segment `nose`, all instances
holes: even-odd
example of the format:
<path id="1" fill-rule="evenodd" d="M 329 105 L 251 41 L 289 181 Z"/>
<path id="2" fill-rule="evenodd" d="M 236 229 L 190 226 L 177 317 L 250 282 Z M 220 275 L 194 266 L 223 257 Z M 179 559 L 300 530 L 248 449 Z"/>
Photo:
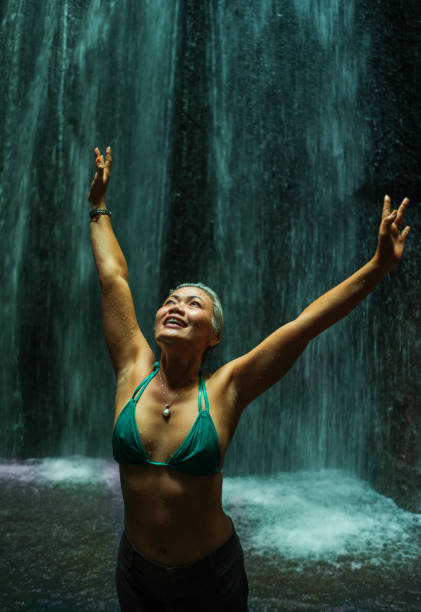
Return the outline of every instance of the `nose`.
<path id="1" fill-rule="evenodd" d="M 184 314 L 184 307 L 183 303 L 172 303 L 168 309 L 168 313 L 176 313 Z"/>

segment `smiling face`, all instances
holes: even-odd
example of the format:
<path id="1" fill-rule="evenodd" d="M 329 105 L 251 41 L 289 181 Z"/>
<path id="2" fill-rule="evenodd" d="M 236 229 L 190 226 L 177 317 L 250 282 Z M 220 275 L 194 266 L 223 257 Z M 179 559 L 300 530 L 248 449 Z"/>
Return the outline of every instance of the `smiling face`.
<path id="1" fill-rule="evenodd" d="M 209 346 L 213 346 L 219 342 L 219 335 L 215 335 L 212 324 L 213 304 L 211 297 L 202 289 L 195 287 L 182 287 L 170 294 L 156 314 L 155 325 L 155 338 L 158 345 L 178 342 L 188 342 L 192 348 L 203 353 Z"/>

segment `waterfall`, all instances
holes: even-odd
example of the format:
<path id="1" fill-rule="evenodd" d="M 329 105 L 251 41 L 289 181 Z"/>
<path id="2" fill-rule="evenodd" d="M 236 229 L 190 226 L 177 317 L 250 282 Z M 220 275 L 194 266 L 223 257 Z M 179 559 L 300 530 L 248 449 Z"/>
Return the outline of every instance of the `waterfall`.
<path id="1" fill-rule="evenodd" d="M 230 0 L 201 3 L 162 0 L 87 2 L 68 0 L 40 3 L 5 0 L 0 9 L 0 52 L 7 70 L 1 74 L 0 132 L 2 157 L 0 180 L 2 282 L 1 371 L 2 390 L 0 456 L 25 457 L 79 454 L 110 457 L 114 381 L 102 334 L 99 287 L 90 250 L 87 194 L 94 170 L 93 146 L 112 146 L 114 160 L 108 202 L 113 215 L 113 225 L 127 259 L 139 324 L 152 344 L 154 310 L 173 282 L 202 280 L 215 289 L 223 300 L 226 318 L 223 340 L 209 364 L 215 366 L 247 351 L 368 260 L 374 251 L 382 201 L 372 199 L 374 182 L 396 186 L 392 172 L 381 175 L 377 163 L 380 117 L 369 114 L 374 55 L 383 58 L 381 45 L 375 52 L 372 37 L 380 9 L 370 9 L 357 0 L 263 0 L 258 3 Z M 377 365 L 387 363 L 390 349 L 380 351 L 378 338 L 387 315 L 379 298 L 371 296 L 354 313 L 310 343 L 302 357 L 282 381 L 247 408 L 227 456 L 228 475 L 336 467 L 366 476 L 379 443 L 384 386 L 377 381 Z"/>
<path id="2" fill-rule="evenodd" d="M 31 456 L 80 453 L 109 456 L 109 433 L 113 416 L 113 375 L 106 353 L 101 326 L 100 291 L 95 275 L 90 248 L 87 195 L 94 168 L 93 147 L 111 144 L 115 160 L 109 200 L 118 236 L 127 257 L 139 320 L 152 341 L 153 309 L 158 302 L 162 236 L 169 190 L 170 131 L 177 46 L 178 3 L 148 2 L 138 6 L 128 1 L 123 11 L 120 3 L 95 0 L 83 4 L 69 0 L 36 4 L 12 1 L 4 3 L 1 16 L 2 59 L 9 68 L 1 106 L 3 163 L 1 169 L 2 259 L 5 264 L 2 277 L 2 305 L 5 324 L 1 327 L 2 359 L 2 420 L 8 425 L 0 431 L 0 455 Z"/>
<path id="3" fill-rule="evenodd" d="M 358 83 L 365 77 L 365 58 L 370 37 L 357 38 L 354 2 L 341 3 L 335 0 L 314 3 L 298 1 L 290 3 L 261 2 L 257 8 L 246 3 L 222 2 L 212 14 L 209 59 L 211 86 L 212 140 L 209 163 L 214 190 L 219 256 L 224 263 L 215 281 L 227 303 L 228 355 L 233 356 L 248 350 L 279 325 L 297 316 L 303 308 L 325 291 L 351 274 L 371 253 L 357 253 L 356 228 L 358 201 L 357 192 L 364 175 L 364 161 L 371 138 L 357 111 Z M 341 323 L 312 342 L 293 370 L 272 390 L 248 408 L 241 424 L 243 435 L 237 438 L 231 451 L 236 471 L 247 472 L 251 463 L 257 472 L 338 465 L 361 472 L 366 455 L 367 433 L 374 417 L 365 378 L 366 330 L 361 322 L 365 316 L 364 305 L 356 317 Z"/>

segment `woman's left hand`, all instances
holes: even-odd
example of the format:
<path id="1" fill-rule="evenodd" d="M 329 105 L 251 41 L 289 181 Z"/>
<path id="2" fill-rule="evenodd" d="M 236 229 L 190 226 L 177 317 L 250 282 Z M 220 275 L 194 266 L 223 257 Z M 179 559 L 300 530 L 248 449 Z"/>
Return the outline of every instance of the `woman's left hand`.
<path id="1" fill-rule="evenodd" d="M 384 198 L 381 225 L 380 223 L 377 249 L 374 257 L 381 266 L 390 269 L 397 265 L 401 260 L 403 255 L 405 242 L 410 230 L 410 225 L 401 230 L 404 214 L 409 202 L 408 198 L 403 199 L 398 209 L 391 212 L 391 199 L 387 194 Z"/>

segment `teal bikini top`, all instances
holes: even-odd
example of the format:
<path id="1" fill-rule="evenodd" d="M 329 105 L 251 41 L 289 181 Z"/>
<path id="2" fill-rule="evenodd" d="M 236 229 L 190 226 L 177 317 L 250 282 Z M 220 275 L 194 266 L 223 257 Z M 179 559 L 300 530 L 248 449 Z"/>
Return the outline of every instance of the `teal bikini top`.
<path id="1" fill-rule="evenodd" d="M 157 466 L 166 466 L 188 474 L 197 475 L 209 475 L 218 473 L 221 456 L 221 451 L 218 435 L 213 421 L 209 411 L 209 406 L 204 379 L 200 373 L 198 400 L 198 414 L 189 433 L 178 449 L 173 453 L 167 462 L 157 462 L 150 460 L 143 446 L 137 425 L 135 416 L 136 404 L 148 384 L 159 371 L 159 361 L 157 361 L 151 374 L 146 377 L 135 390 L 131 398 L 119 415 L 115 424 L 112 441 L 113 447 L 113 455 L 116 461 L 123 464 L 136 465 L 144 465 L 149 464 Z M 205 399 L 205 410 L 202 409 L 202 393 Z"/>

